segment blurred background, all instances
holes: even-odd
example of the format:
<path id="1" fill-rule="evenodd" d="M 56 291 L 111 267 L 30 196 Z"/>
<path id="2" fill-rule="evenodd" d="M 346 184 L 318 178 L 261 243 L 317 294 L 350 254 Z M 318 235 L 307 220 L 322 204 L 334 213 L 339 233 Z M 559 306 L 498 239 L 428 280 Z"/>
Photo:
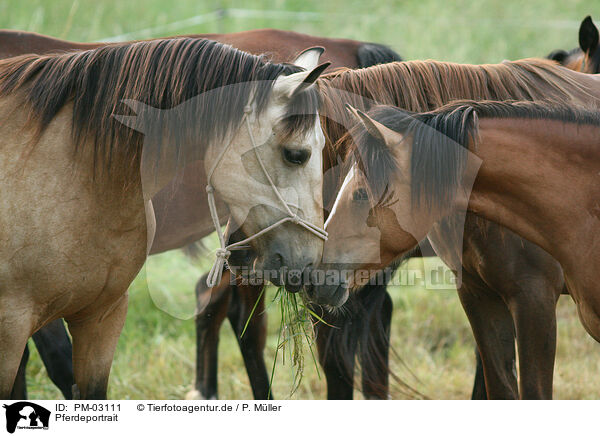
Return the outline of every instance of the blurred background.
<path id="1" fill-rule="evenodd" d="M 353 0 L 204 1 L 179 0 L 173 3 L 162 0 L 0 0 L 0 28 L 37 32 L 72 41 L 117 41 L 196 33 L 222 33 L 269 27 L 296 31 L 321 36 L 357 39 L 388 44 L 405 59 L 430 59 L 468 63 L 494 63 L 528 57 L 543 57 L 555 49 L 571 49 L 578 45 L 577 35 L 580 22 L 587 15 L 600 19 L 600 0 L 479 0 L 387 0 L 368 2 Z M 131 288 L 130 311 L 115 357 L 109 388 L 109 398 L 130 399 L 182 399 L 193 384 L 195 363 L 195 337 L 193 320 L 189 319 L 193 305 L 193 287 L 200 274 L 208 269 L 210 256 L 192 264 L 180 251 L 153 257 Z M 431 291 L 415 285 L 389 287 L 394 303 L 392 344 L 398 356 L 392 356 L 392 369 L 412 386 L 430 398 L 469 398 L 474 374 L 474 340 L 455 291 Z M 555 375 L 555 398 L 597 398 L 600 386 L 600 346 L 587 335 L 579 323 L 572 302 L 564 295 L 559 303 L 558 348 Z M 221 336 L 219 366 L 220 398 L 251 399 L 251 393 L 237 344 L 229 325 L 225 322 Z M 28 368 L 30 398 L 59 399 L 60 393 L 49 381 L 36 351 L 32 348 L 33 354 Z M 303 382 L 291 399 L 324 399 L 326 394 L 324 378 L 317 373 L 309 356 L 306 361 Z M 272 391 L 277 399 L 290 398 L 292 370 L 279 362 Z M 266 351 L 268 367 L 273 361 L 279 324 L 278 309 L 269 313 L 269 338 Z M 417 271 L 422 268 L 422 260 L 412 259 L 406 267 Z M 400 389 L 392 383 L 392 398 L 403 398 Z M 215 241 L 209 240 L 205 243 L 210 249 Z M 273 298 L 271 289 L 266 298 Z"/>

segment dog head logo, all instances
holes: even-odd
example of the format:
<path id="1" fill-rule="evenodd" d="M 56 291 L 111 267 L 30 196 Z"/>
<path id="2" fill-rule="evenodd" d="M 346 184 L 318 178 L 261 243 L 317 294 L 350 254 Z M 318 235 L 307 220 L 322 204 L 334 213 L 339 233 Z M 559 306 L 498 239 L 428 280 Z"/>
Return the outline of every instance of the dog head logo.
<path id="1" fill-rule="evenodd" d="M 4 405 L 6 417 L 6 428 L 9 433 L 14 433 L 17 428 L 22 429 L 48 429 L 50 416 L 51 412 L 43 407 L 31 402 L 22 401 L 8 405 Z"/>

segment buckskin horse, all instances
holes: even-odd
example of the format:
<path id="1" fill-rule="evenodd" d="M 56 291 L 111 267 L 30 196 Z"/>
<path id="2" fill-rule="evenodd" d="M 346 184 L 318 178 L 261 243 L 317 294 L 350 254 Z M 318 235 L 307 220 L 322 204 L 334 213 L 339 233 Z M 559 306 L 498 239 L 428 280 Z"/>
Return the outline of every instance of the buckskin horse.
<path id="1" fill-rule="evenodd" d="M 140 269 L 151 246 L 155 228 L 151 198 L 172 178 L 180 163 L 204 159 L 206 177 L 246 234 L 255 235 L 263 229 L 270 229 L 267 235 L 251 238 L 250 243 L 260 256 L 257 269 L 287 266 L 301 270 L 318 259 L 322 250 L 322 238 L 317 237 L 323 218 L 320 196 L 322 180 L 321 159 L 322 133 L 317 113 L 318 97 L 312 85 L 326 65 L 316 66 L 317 56 L 307 56 L 300 65 L 276 64 L 213 41 L 186 38 L 125 44 L 66 54 L 20 56 L 0 61 L 0 111 L 3 119 L 0 149 L 3 155 L 2 240 L 3 287 L 0 291 L 1 327 L 0 398 L 9 398 L 27 339 L 42 326 L 57 318 L 66 318 L 73 340 L 75 395 L 83 399 L 105 398 L 112 358 L 127 309 L 127 288 Z M 252 151 L 268 179 L 269 168 L 276 180 L 267 185 L 245 175 L 238 156 Z M 118 121 L 114 111 L 125 110 L 124 99 L 131 109 L 120 119 L 129 125 L 151 124 L 155 136 L 146 138 Z M 186 128 L 174 129 L 163 121 L 184 104 L 187 110 L 176 114 Z M 286 218 L 281 202 L 289 212 L 292 202 L 296 216 Z M 286 186 L 285 194 L 294 193 L 291 203 L 276 186 Z M 158 113 L 163 118 L 143 120 L 148 113 Z M 261 198 L 260 207 L 251 198 Z M 253 195 L 237 186 L 243 184 Z M 153 171 L 144 173 L 143 164 Z M 276 280 L 287 281 L 282 274 Z M 303 249 L 289 250 L 290 245 Z"/>
<path id="2" fill-rule="evenodd" d="M 600 302 L 597 291 L 596 272 L 600 266 L 600 214 L 598 210 L 600 195 L 600 111 L 560 103 L 514 102 L 462 102 L 458 101 L 431 112 L 414 114 L 389 106 L 374 107 L 367 115 L 350 107 L 361 124 L 352 135 L 354 162 L 337 200 L 337 207 L 330 216 L 330 236 L 325 246 L 324 256 L 342 261 L 349 250 L 361 253 L 365 261 L 354 264 L 344 289 L 360 286 L 365 279 L 361 272 L 380 269 L 391 259 L 411 248 L 431 231 L 438 220 L 466 210 L 505 226 L 545 250 L 560 262 L 568 289 L 576 304 L 581 323 L 593 338 L 600 342 Z M 530 338 L 525 338 L 524 347 L 531 346 Z M 331 293 L 330 289 L 317 289 L 313 291 Z M 540 323 L 539 329 L 554 327 Z"/>
<path id="3" fill-rule="evenodd" d="M 267 373 L 262 355 L 265 341 L 263 326 L 266 315 L 261 310 L 253 317 L 243 338 L 239 335 L 249 314 L 256 302 L 257 294 L 254 287 L 229 286 L 229 277 L 226 272 L 221 284 L 212 290 L 211 304 L 196 317 L 198 345 L 197 350 L 197 385 L 201 385 L 208 398 L 216 396 L 216 365 L 218 334 L 224 318 L 215 315 L 227 313 L 238 339 L 256 399 L 266 399 L 268 390 Z M 230 34 L 195 35 L 231 44 L 241 50 L 256 54 L 266 52 L 276 61 L 293 61 L 299 52 L 312 44 L 328 48 L 321 58 L 331 63 L 331 67 L 344 66 L 354 68 L 401 60 L 400 56 L 387 47 L 379 44 L 340 39 L 320 38 L 297 33 L 272 29 L 264 29 Z M 170 190 L 159 193 L 153 201 L 158 227 L 150 254 L 154 254 L 182 246 L 211 232 L 210 226 L 205 228 L 199 227 L 207 208 L 202 202 L 197 208 L 195 190 L 200 182 L 190 172 L 185 172 L 185 185 L 190 187 L 189 193 L 194 201 L 172 201 Z M 56 320 L 36 332 L 33 338 L 51 378 L 67 399 L 71 397 L 72 376 L 71 363 L 71 345 L 61 320 Z M 75 43 L 28 32 L 1 30 L 0 35 L 0 56 L 5 57 L 29 53 L 42 53 L 91 49 L 105 45 L 101 43 Z M 386 304 L 391 316 L 390 302 L 384 285 L 372 285 L 361 294 L 370 296 L 360 307 L 372 313 L 378 313 L 381 304 Z M 29 353 L 26 347 L 12 395 L 14 399 L 26 398 L 25 369 Z M 325 372 L 331 390 L 337 389 L 336 381 L 340 379 L 336 365 L 329 369 L 326 365 Z M 363 378 L 368 379 L 368 374 L 387 374 L 387 368 L 375 370 L 366 366 Z M 387 346 L 382 344 L 382 350 L 372 354 L 387 353 Z M 381 343 L 380 328 L 373 332 Z M 205 277 L 198 282 L 198 287 L 205 286 Z M 356 332 L 358 323 L 354 321 L 352 331 Z M 376 360 L 364 357 L 363 362 Z M 351 324 L 338 323 L 342 328 Z M 167 202 L 170 206 L 162 207 L 162 202 Z M 344 346 L 340 345 L 335 347 L 339 351 Z M 340 334 L 334 334 L 332 338 L 338 338 Z M 204 371 L 208 376 L 202 377 Z M 341 339 L 336 342 L 344 343 Z"/>

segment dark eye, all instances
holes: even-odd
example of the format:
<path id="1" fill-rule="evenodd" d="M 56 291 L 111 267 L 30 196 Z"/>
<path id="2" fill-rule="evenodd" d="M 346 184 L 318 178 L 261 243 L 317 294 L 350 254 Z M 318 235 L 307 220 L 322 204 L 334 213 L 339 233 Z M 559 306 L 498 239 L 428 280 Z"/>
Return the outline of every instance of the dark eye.
<path id="1" fill-rule="evenodd" d="M 359 188 L 353 192 L 353 200 L 356 201 L 367 201 L 368 199 L 368 195 L 366 189 L 362 188 Z"/>
<path id="2" fill-rule="evenodd" d="M 311 155 L 311 151 L 306 149 L 295 149 L 283 147 L 283 156 L 286 162 L 295 165 L 302 165 L 308 161 Z"/>

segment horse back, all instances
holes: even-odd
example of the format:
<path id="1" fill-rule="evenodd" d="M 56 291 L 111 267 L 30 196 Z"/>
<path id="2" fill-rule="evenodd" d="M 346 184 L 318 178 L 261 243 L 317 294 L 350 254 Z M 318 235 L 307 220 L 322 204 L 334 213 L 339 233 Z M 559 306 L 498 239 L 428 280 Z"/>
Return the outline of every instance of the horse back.
<path id="1" fill-rule="evenodd" d="M 330 69 L 344 67 L 349 68 L 366 67 L 381 63 L 393 62 L 401 60 L 400 56 L 388 47 L 380 44 L 370 43 L 346 39 L 318 37 L 300 33 L 275 29 L 258 29 L 233 33 L 219 34 L 201 34 L 174 36 L 168 38 L 188 37 L 209 39 L 231 45 L 236 48 L 256 55 L 265 54 L 269 56 L 276 62 L 292 62 L 298 54 L 309 47 L 323 46 L 326 50 L 322 57 L 322 62 L 331 62 Z M 26 54 L 43 54 L 57 52 L 94 49 L 109 44 L 100 42 L 88 43 L 71 42 L 36 33 L 4 29 L 0 31 L 0 59 Z"/>
<path id="2" fill-rule="evenodd" d="M 93 49 L 105 45 L 102 43 L 80 43 L 67 41 L 31 32 L 2 29 L 0 32 L 0 59 L 27 54 L 44 54 L 52 52 L 56 52 Z"/>

